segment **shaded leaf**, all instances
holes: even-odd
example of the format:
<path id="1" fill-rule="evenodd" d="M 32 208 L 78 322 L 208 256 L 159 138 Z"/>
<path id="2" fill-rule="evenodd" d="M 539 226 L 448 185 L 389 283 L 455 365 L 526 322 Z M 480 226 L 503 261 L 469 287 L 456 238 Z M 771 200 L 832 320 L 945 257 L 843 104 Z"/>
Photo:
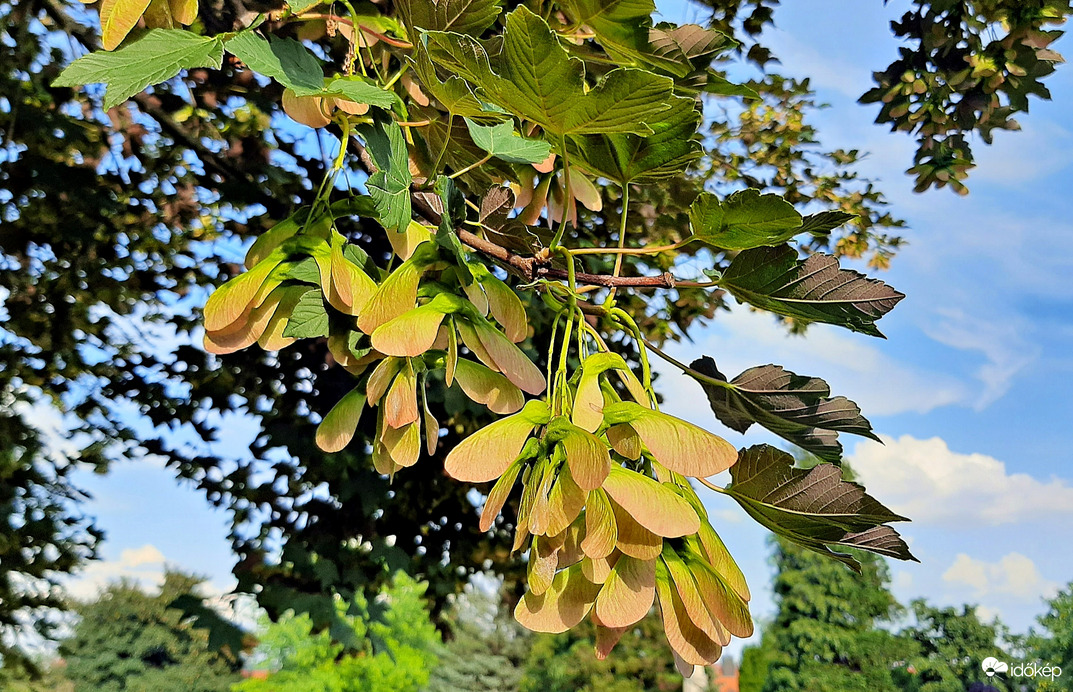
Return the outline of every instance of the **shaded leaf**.
<path id="1" fill-rule="evenodd" d="M 339 452 L 354 438 L 366 400 L 365 394 L 360 387 L 352 390 L 348 393 L 331 409 L 318 426 L 315 437 L 317 446 L 326 452 Z"/>
<path id="2" fill-rule="evenodd" d="M 721 202 L 713 193 L 703 192 L 694 200 L 690 210 L 690 217 L 694 239 L 709 245 L 726 250 L 741 250 L 765 246 L 780 245 L 801 232 L 802 218 L 792 205 L 777 194 L 760 194 L 758 190 L 748 189 L 731 195 Z"/>
<path id="3" fill-rule="evenodd" d="M 391 386 L 388 390 L 383 405 L 383 413 L 384 421 L 388 427 L 397 429 L 417 421 L 420 415 L 417 399 L 417 379 L 410 361 L 404 361 Z"/>
<path id="4" fill-rule="evenodd" d="M 825 211 L 805 216 L 802 220 L 800 232 L 806 232 L 816 235 L 826 235 L 832 230 L 841 226 L 858 217 L 857 215 L 839 211 Z"/>
<path id="5" fill-rule="evenodd" d="M 811 321 L 831 323 L 874 336 L 883 336 L 873 323 L 891 310 L 905 296 L 881 281 L 869 278 L 855 271 L 841 269 L 835 257 L 818 253 L 801 260 L 790 246 L 784 245 L 774 248 L 758 248 L 742 252 L 734 259 L 718 283 L 732 293 L 738 300 L 775 313 Z"/>
<path id="6" fill-rule="evenodd" d="M 114 52 L 94 52 L 75 60 L 53 81 L 53 86 L 73 86 L 104 82 L 107 87 L 102 107 L 109 109 L 142 91 L 148 86 L 164 82 L 179 74 L 181 70 L 202 67 L 220 69 L 223 57 L 223 43 L 219 38 L 201 36 L 187 31 L 167 29 L 152 29 Z"/>
<path id="7" fill-rule="evenodd" d="M 284 337 L 300 339 L 307 338 L 326 337 L 329 333 L 329 317 L 324 304 L 323 293 L 317 289 L 305 292 L 292 311 L 286 327 L 283 332 Z"/>
<path id="8" fill-rule="evenodd" d="M 519 602 L 515 609 L 515 617 L 520 624 L 533 631 L 551 633 L 565 632 L 580 623 L 592 608 L 601 587 L 590 582 L 584 577 L 578 564 L 557 573 L 549 589 L 539 596 L 528 591 Z"/>
<path id="9" fill-rule="evenodd" d="M 596 599 L 595 607 L 597 617 L 607 627 L 624 627 L 634 624 L 644 618 L 652 607 L 655 597 L 655 560 L 639 560 L 624 554 L 617 561 Z"/>
<path id="10" fill-rule="evenodd" d="M 540 394 L 545 388 L 546 384 L 543 373 L 518 347 L 485 320 L 473 325 L 481 345 L 500 371 L 513 383 L 525 392 L 534 395 Z"/>
<path id="11" fill-rule="evenodd" d="M 577 25 L 589 27 L 596 36 L 597 41 L 610 55 L 627 57 L 638 55 L 647 49 L 649 28 L 651 24 L 651 15 L 657 10 L 653 0 L 558 0 L 557 4 L 571 17 Z"/>
<path id="12" fill-rule="evenodd" d="M 807 470 L 794 467 L 794 457 L 768 445 L 758 445 L 742 451 L 740 461 L 731 468 L 732 483 L 726 490 L 754 519 L 779 535 L 821 552 L 829 552 L 823 544 L 838 544 L 885 523 L 908 520 L 892 512 L 866 493 L 859 484 L 842 480 L 842 470 L 836 465 L 824 463 Z M 913 559 L 902 542 L 897 552 L 905 559 Z M 869 539 L 878 534 L 865 535 L 858 547 L 867 550 Z M 889 536 L 878 543 L 890 554 Z M 847 564 L 857 564 L 850 558 Z"/>
<path id="13" fill-rule="evenodd" d="M 667 570 L 672 583 L 682 604 L 688 619 L 712 641 L 723 646 L 729 643 L 730 633 L 719 618 L 710 610 L 705 599 L 705 595 L 711 600 L 718 600 L 719 594 L 702 594 L 694 575 L 683 560 L 671 546 L 665 545 L 660 558 Z"/>
<path id="14" fill-rule="evenodd" d="M 844 397 L 830 398 L 830 387 L 821 379 L 797 375 L 774 364 L 747 369 L 725 387 L 698 380 L 708 397 L 712 410 L 721 423 L 742 434 L 755 422 L 826 461 L 837 462 L 841 460 L 842 446 L 838 440 L 838 431 L 853 433 L 878 441 L 869 423 L 862 415 L 858 406 Z M 706 356 L 691 363 L 691 369 L 714 379 L 726 381 L 710 357 Z"/>
<path id="15" fill-rule="evenodd" d="M 488 407 L 490 411 L 500 414 L 511 414 L 521 409 L 525 402 L 525 397 L 517 387 L 501 374 L 492 371 L 486 367 L 466 359 L 458 359 L 454 371 L 454 377 L 469 398 Z"/>
<path id="16" fill-rule="evenodd" d="M 370 336 L 373 348 L 387 355 L 417 357 L 432 349 L 445 315 L 459 311 L 462 301 L 459 297 L 446 294 L 438 294 L 429 302 L 419 307 L 411 309 L 377 327 Z"/>

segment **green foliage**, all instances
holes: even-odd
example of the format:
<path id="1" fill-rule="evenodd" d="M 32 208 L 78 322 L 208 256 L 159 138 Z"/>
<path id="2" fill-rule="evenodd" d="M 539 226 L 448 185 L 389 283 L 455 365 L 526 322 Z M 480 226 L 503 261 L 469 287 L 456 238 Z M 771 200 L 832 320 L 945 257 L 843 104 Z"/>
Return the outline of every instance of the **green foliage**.
<path id="1" fill-rule="evenodd" d="M 739 670 L 739 692 L 762 692 L 766 683 L 767 674 L 773 658 L 775 644 L 774 639 L 774 628 L 765 627 L 759 644 L 745 647 L 742 652 L 742 658 Z"/>
<path id="2" fill-rule="evenodd" d="M 450 638 L 437 665 L 432 672 L 427 692 L 516 692 L 522 679 L 524 663 L 529 652 L 530 638 L 525 631 L 500 610 L 499 595 L 486 593 L 478 587 L 467 591 L 457 600 L 450 622 Z"/>
<path id="3" fill-rule="evenodd" d="M 62 643 L 61 654 L 67 664 L 66 675 L 73 683 L 75 692 L 226 692 L 238 679 L 238 651 L 221 651 L 209 646 L 209 632 L 187 618 L 183 611 L 171 606 L 178 598 L 195 595 L 200 579 L 169 571 L 158 594 L 150 595 L 130 583 L 115 584 L 104 590 L 96 600 L 77 606 L 76 611 L 80 618 L 71 637 Z"/>
<path id="4" fill-rule="evenodd" d="M 1070 584 L 1047 602 L 1048 610 L 1037 619 L 1041 631 L 1033 630 L 1027 639 L 1026 651 L 1030 660 L 1034 659 L 1045 666 L 1059 666 L 1063 671 L 1063 676 L 1052 681 L 1048 679 L 1040 681 L 1039 689 L 1043 692 L 1054 690 L 1073 690 L 1073 683 L 1065 671 L 1073 671 L 1073 584 Z"/>
<path id="5" fill-rule="evenodd" d="M 813 552 L 781 540 L 776 543 L 774 592 L 778 609 L 775 619 L 765 633 L 763 658 L 768 659 L 763 692 L 778 692 L 826 690 L 892 692 L 901 689 L 892 678 L 892 662 L 906 659 L 910 648 L 893 634 L 876 626 L 891 621 L 900 608 L 888 590 L 889 579 L 887 567 L 882 560 L 866 553 L 855 552 L 854 557 L 861 563 L 861 573 L 857 575 Z M 762 659 L 756 668 L 764 668 Z"/>
<path id="6" fill-rule="evenodd" d="M 525 674 L 518 688 L 519 692 L 645 692 L 649 690 L 676 689 L 681 687 L 681 677 L 675 670 L 671 650 L 661 634 L 661 621 L 654 615 L 649 615 L 625 631 L 619 641 L 614 654 L 605 658 L 593 658 L 592 651 L 598 640 L 594 627 L 587 622 L 568 633 L 553 635 L 539 635 L 534 637 L 526 663 Z"/>
<path id="7" fill-rule="evenodd" d="M 902 689 L 925 692 L 962 692 L 974 684 L 985 684 L 1002 691 L 1020 689 L 1014 681 L 1001 675 L 989 678 L 984 674 L 981 663 L 985 658 L 994 657 L 1004 661 L 1011 660 L 1001 643 L 1005 636 L 1005 629 L 998 623 L 990 624 L 981 622 L 973 606 L 968 605 L 958 608 L 930 606 L 922 600 L 912 602 L 912 612 L 915 622 L 899 633 L 909 648 L 905 668 L 897 674 Z"/>
<path id="8" fill-rule="evenodd" d="M 270 671 L 266 678 L 251 678 L 234 685 L 233 692 L 303 692 L 314 689 L 342 692 L 416 692 L 425 688 L 429 681 L 430 670 L 436 665 L 440 644 L 439 636 L 430 620 L 423 598 L 426 586 L 416 582 L 400 572 L 372 605 L 359 595 L 350 606 L 339 600 L 335 605 L 338 616 L 336 628 L 316 632 L 310 615 L 288 612 L 276 623 L 263 623 L 258 645 L 253 655 L 259 662 L 258 669 Z M 356 643 L 351 649 L 346 647 L 339 641 L 350 641 Z"/>
<path id="9" fill-rule="evenodd" d="M 184 69 L 204 67 L 221 68 L 224 46 L 219 37 L 204 37 L 187 31 L 168 29 L 152 29 L 114 52 L 99 52 L 84 56 L 75 61 L 53 82 L 53 86 L 70 86 L 100 82 L 105 84 L 107 88 L 103 104 L 106 109 L 119 104 L 150 86 L 175 77 Z"/>

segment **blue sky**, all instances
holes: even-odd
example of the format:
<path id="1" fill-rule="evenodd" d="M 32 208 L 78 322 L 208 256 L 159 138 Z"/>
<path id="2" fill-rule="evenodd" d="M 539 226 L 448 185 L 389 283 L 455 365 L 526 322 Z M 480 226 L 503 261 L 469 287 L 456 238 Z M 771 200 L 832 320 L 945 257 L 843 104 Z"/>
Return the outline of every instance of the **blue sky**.
<path id="1" fill-rule="evenodd" d="M 876 109 L 856 105 L 856 97 L 870 85 L 870 72 L 889 64 L 897 48 L 887 23 L 906 9 L 906 1 L 814 0 L 785 4 L 776 13 L 777 28 L 766 36 L 786 75 L 808 77 L 830 108 L 813 116 L 824 145 L 871 152 L 860 169 L 884 190 L 895 214 L 908 220 L 907 245 L 882 278 L 908 296 L 882 323 L 886 341 L 820 325 L 803 338 L 788 336 L 768 317 L 737 308 L 696 337 L 695 343 L 671 348 L 678 360 L 711 354 L 728 374 L 770 362 L 830 381 L 833 391 L 857 401 L 887 444 L 845 439 L 851 465 L 874 496 L 915 521 L 900 527 L 922 564 L 892 563 L 893 589 L 902 602 L 921 596 L 936 604 L 976 603 L 985 616 L 998 615 L 1016 631 L 1025 631 L 1043 609 L 1042 599 L 1073 579 L 1073 467 L 1068 435 L 1073 428 L 1073 409 L 1066 403 L 1073 376 L 1073 260 L 1069 239 L 1073 227 L 1073 135 L 1068 114 L 1073 110 L 1073 67 L 1062 67 L 1048 82 L 1055 100 L 1033 103 L 1019 133 L 998 133 L 995 147 L 975 146 L 979 164 L 969 181 L 972 193 L 965 199 L 945 190 L 916 195 L 904 171 L 912 162 L 913 140 L 872 124 Z M 210 510 L 198 492 L 177 486 L 167 471 L 150 462 L 118 464 L 108 477 L 79 477 L 96 497 L 87 507 L 108 533 L 103 562 L 93 564 L 71 589 L 87 595 L 105 580 L 123 575 L 155 580 L 164 560 L 209 576 L 216 590 L 232 585 L 224 514 Z M 771 615 L 767 535 L 730 502 L 707 498 L 717 526 L 755 587 L 755 615 Z M 719 432 L 695 383 L 668 371 L 662 383 L 670 411 Z M 663 2 L 666 19 L 700 19 L 677 2 Z M 761 433 L 725 433 L 737 445 L 772 440 Z"/>

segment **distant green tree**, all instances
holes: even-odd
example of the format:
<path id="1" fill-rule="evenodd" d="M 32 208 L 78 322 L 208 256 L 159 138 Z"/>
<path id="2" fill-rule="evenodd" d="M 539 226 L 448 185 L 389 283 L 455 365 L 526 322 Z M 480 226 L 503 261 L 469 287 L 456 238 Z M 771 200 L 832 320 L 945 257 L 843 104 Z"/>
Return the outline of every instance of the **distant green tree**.
<path id="1" fill-rule="evenodd" d="M 62 667 L 38 662 L 26 657 L 19 657 L 22 661 L 31 662 L 33 666 L 15 665 L 0 665 L 0 689 L 4 692 L 70 692 L 74 689 L 72 683 L 65 678 Z"/>
<path id="2" fill-rule="evenodd" d="M 1000 674 L 989 679 L 982 670 L 982 661 L 990 656 L 1009 662 L 1009 657 L 998 643 L 1005 638 L 1006 630 L 997 620 L 990 624 L 981 621 L 973 606 L 938 608 L 930 606 L 921 599 L 911 603 L 915 623 L 902 631 L 901 636 L 912 649 L 905 667 L 897 671 L 896 676 L 905 692 L 961 692 L 974 686 L 978 689 L 1019 690 Z"/>
<path id="3" fill-rule="evenodd" d="M 201 578 L 169 571 L 158 594 L 151 596 L 132 583 L 123 582 L 110 586 L 96 599 L 75 608 L 81 619 L 75 627 L 73 636 L 61 645 L 61 654 L 67 663 L 67 675 L 74 684 L 74 692 L 224 692 L 239 678 L 237 657 L 227 655 L 209 644 L 210 634 L 182 610 L 172 606 L 177 600 L 194 596 L 200 601 L 197 591 Z"/>
<path id="4" fill-rule="evenodd" d="M 287 613 L 276 623 L 266 625 L 254 654 L 261 661 L 258 667 L 271 672 L 265 679 L 252 678 L 234 685 L 233 692 L 417 692 L 428 684 L 430 671 L 437 661 L 436 652 L 441 645 L 438 633 L 432 623 L 424 601 L 426 586 L 400 572 L 372 605 L 359 593 L 351 606 L 337 600 L 338 617 L 334 620 L 342 629 L 314 632 L 313 619 L 307 614 Z"/>
<path id="5" fill-rule="evenodd" d="M 528 632 L 519 626 L 510 615 L 501 610 L 497 595 L 474 588 L 457 600 L 452 617 L 452 637 L 440 662 L 432 671 L 428 692 L 516 692 L 522 677 L 530 639 Z"/>
<path id="6" fill-rule="evenodd" d="M 602 661 L 594 657 L 595 629 L 588 619 L 566 634 L 534 636 L 523 679 L 519 687 L 520 692 L 647 692 L 653 690 L 681 690 L 682 679 L 675 668 L 672 651 L 667 643 L 658 614 L 652 612 L 624 635 L 612 654 Z"/>
<path id="7" fill-rule="evenodd" d="M 859 576 L 839 563 L 780 539 L 776 543 L 775 563 L 778 571 L 773 585 L 778 612 L 768 632 L 770 659 L 763 692 L 813 692 L 818 690 L 876 692 L 898 689 L 892 679 L 892 664 L 904 657 L 905 645 L 893 634 L 877 627 L 898 615 L 900 607 L 889 590 L 889 572 L 882 558 L 853 551 L 853 555 L 860 561 L 862 572 Z"/>
<path id="8" fill-rule="evenodd" d="M 1063 675 L 1053 681 L 1045 680 L 1040 683 L 1039 690 L 1043 692 L 1073 690 L 1073 583 L 1071 583 L 1048 602 L 1048 611 L 1038 618 L 1039 625 L 1043 628 L 1043 632 L 1033 630 L 1027 639 L 1027 650 L 1029 657 L 1049 666 L 1059 666 L 1063 671 Z"/>
<path id="9" fill-rule="evenodd" d="M 773 649 L 775 645 L 771 628 L 764 628 L 760 644 L 744 647 L 742 654 L 742 659 L 739 671 L 739 692 L 762 692 L 765 684 L 768 670 L 771 664 Z"/>

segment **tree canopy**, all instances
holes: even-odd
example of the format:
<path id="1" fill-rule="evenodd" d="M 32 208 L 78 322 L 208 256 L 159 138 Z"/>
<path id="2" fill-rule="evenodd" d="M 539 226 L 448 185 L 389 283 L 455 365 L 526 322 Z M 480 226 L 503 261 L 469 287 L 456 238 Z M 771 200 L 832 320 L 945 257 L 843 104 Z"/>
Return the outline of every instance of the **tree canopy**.
<path id="1" fill-rule="evenodd" d="M 723 69 L 736 52 L 763 66 L 771 55 L 759 42 L 773 2 L 711 2 L 712 26 L 655 23 L 652 2 L 440 2 L 259 4 L 108 0 L 94 10 L 50 0 L 0 3 L 7 40 L 0 42 L 4 153 L 0 157 L 3 262 L 2 421 L 15 447 L 4 451 L 0 625 L 13 626 L 18 614 L 58 604 L 51 590 L 22 586 L 70 570 L 91 553 L 99 536 L 70 509 L 72 465 L 105 469 L 115 458 L 157 456 L 231 513 L 238 582 L 275 616 L 290 608 L 310 613 L 315 627 L 343 624 L 333 604 L 379 587 L 398 568 L 425 579 L 438 606 L 476 570 L 492 565 L 514 584 L 520 622 L 538 631 L 561 632 L 589 617 L 602 655 L 658 601 L 666 634 L 684 668 L 716 659 L 730 637 L 750 634 L 749 590 L 705 512 L 693 483 L 730 468 L 728 495 L 755 519 L 788 540 L 860 568 L 846 546 L 912 559 L 891 523 L 904 520 L 840 474 L 840 432 L 873 436 L 859 409 L 816 378 L 769 365 L 724 377 L 711 357 L 679 364 L 668 345 L 734 300 L 780 315 L 796 327 L 820 321 L 880 337 L 876 322 L 903 297 L 896 289 L 840 265 L 839 258 L 867 256 L 884 267 L 900 241 L 881 194 L 851 172 L 858 152 L 809 152 L 808 85 L 776 77 L 734 85 Z M 877 79 L 882 120 L 922 138 L 915 170 L 921 185 L 959 185 L 970 160 L 963 136 L 1009 126 L 1059 57 L 1049 49 L 1068 2 L 921 2 L 895 29 L 920 44 Z M 661 412 L 650 361 L 660 357 L 696 380 L 719 422 L 738 433 L 758 424 L 826 461 L 806 471 L 773 446 L 745 448 Z M 256 418 L 260 430 L 247 449 L 220 448 L 230 416 Z M 62 410 L 71 444 L 58 449 L 34 423 L 34 410 Z M 740 106 L 724 120 L 705 106 L 714 99 Z M 961 32 L 954 42 L 934 38 L 951 26 Z M 478 519 L 471 483 L 485 496 Z"/>

